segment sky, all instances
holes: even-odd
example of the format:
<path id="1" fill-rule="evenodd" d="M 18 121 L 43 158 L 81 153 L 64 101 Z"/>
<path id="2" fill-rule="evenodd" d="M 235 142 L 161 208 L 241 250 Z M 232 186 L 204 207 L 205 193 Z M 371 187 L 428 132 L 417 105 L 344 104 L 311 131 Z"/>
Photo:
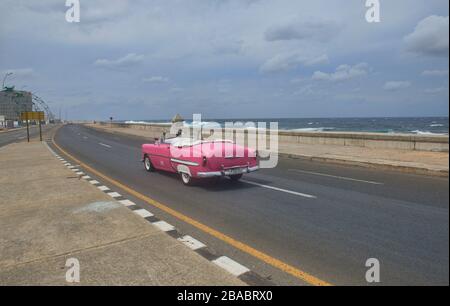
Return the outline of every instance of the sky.
<path id="1" fill-rule="evenodd" d="M 6 85 L 31 91 L 46 101 L 56 115 L 62 114 L 63 119 L 106 120 L 110 117 L 119 120 L 171 119 L 177 113 L 191 119 L 193 113 L 201 113 L 204 118 L 361 117 L 430 116 L 448 116 L 449 82 L 449 0 L 380 0 L 380 23 L 368 23 L 365 16 L 368 9 L 364 0 L 80 0 L 80 23 L 67 23 L 65 0 L 1 0 L 0 5 L 0 78 L 8 72 L 14 73 L 7 78 Z"/>

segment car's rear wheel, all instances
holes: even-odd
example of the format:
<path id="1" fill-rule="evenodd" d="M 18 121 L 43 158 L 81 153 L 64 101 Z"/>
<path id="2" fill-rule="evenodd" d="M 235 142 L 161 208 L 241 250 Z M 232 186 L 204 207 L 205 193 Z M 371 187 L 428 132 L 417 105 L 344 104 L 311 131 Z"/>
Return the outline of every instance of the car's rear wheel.
<path id="1" fill-rule="evenodd" d="M 243 174 L 238 174 L 236 175 L 231 175 L 230 178 L 232 181 L 239 181 L 243 176 Z"/>
<path id="2" fill-rule="evenodd" d="M 154 170 L 154 168 L 149 157 L 147 156 L 145 156 L 144 159 L 144 166 L 146 171 L 149 172 L 153 172 Z"/>
<path id="3" fill-rule="evenodd" d="M 180 174 L 182 182 L 184 183 L 182 184 L 188 185 L 189 185 L 189 186 L 193 184 L 193 180 L 191 176 L 188 173 L 182 172 Z"/>

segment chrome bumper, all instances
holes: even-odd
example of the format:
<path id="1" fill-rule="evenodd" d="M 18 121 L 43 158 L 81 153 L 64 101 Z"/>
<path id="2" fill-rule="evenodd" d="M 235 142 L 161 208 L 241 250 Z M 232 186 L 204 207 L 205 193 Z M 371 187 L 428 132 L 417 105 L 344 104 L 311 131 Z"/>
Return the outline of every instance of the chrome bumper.
<path id="1" fill-rule="evenodd" d="M 253 167 L 245 167 L 237 168 L 227 169 L 220 171 L 203 172 L 199 172 L 197 173 L 197 177 L 204 178 L 217 177 L 222 176 L 237 175 L 241 174 L 250 173 L 259 170 L 259 166 L 255 166 Z M 238 169 L 241 171 L 236 171 Z"/>

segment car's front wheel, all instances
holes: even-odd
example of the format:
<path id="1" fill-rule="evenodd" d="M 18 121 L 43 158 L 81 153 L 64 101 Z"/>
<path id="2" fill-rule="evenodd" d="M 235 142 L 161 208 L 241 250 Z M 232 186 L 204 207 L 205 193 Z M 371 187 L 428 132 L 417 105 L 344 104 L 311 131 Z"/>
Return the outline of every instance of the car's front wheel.
<path id="1" fill-rule="evenodd" d="M 154 168 L 151 162 L 149 157 L 147 156 L 145 156 L 144 161 L 144 166 L 146 171 L 149 172 L 153 172 L 154 170 Z"/>
<path id="2" fill-rule="evenodd" d="M 191 176 L 187 173 L 182 172 L 180 173 L 181 179 L 183 183 L 184 184 L 189 186 L 193 184 L 193 180 Z"/>

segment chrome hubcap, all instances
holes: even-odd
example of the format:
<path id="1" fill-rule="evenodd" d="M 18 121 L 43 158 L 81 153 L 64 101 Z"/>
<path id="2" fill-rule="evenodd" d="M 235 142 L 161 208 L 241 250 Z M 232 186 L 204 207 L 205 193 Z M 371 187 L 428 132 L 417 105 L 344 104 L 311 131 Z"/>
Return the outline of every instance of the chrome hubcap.
<path id="1" fill-rule="evenodd" d="M 145 166 L 148 171 L 150 168 L 150 162 L 148 158 L 145 158 Z"/>
<path id="2" fill-rule="evenodd" d="M 188 183 L 190 179 L 189 175 L 185 173 L 182 173 L 182 178 L 185 183 Z"/>

